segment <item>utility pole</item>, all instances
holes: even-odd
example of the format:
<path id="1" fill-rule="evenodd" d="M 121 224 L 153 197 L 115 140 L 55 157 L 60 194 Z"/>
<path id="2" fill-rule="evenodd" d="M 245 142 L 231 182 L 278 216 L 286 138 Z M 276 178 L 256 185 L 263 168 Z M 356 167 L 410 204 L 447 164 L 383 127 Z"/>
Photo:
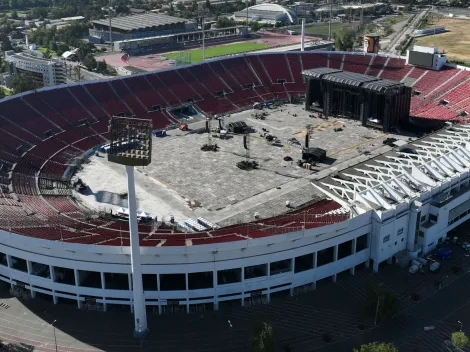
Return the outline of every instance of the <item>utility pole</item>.
<path id="1" fill-rule="evenodd" d="M 111 52 L 115 51 L 113 49 L 112 30 L 112 19 L 111 10 L 112 12 L 111 5 L 111 0 L 109 0 L 109 10 L 108 14 L 109 18 L 109 34 L 110 46 L 110 50 Z"/>
<path id="2" fill-rule="evenodd" d="M 360 2 L 361 9 L 360 16 L 360 25 L 364 24 L 363 23 L 363 5 L 362 0 Z"/>
<path id="3" fill-rule="evenodd" d="M 248 30 L 248 15 L 249 1 L 247 0 L 246 3 L 246 7 L 247 5 L 246 10 L 246 26 Z"/>
<path id="4" fill-rule="evenodd" d="M 332 0 L 330 0 L 329 22 L 329 35 L 328 39 L 331 40 L 332 36 Z"/>

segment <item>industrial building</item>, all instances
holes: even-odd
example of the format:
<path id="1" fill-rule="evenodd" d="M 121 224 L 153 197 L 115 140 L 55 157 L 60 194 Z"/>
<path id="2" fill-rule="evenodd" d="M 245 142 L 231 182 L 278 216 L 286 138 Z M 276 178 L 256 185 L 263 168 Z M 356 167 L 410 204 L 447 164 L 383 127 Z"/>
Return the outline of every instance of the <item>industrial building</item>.
<path id="1" fill-rule="evenodd" d="M 37 57 L 27 53 L 16 53 L 13 51 L 7 51 L 5 54 L 5 61 L 11 64 L 11 69 L 13 74 L 22 75 L 30 75 L 35 83 L 40 87 L 48 87 L 66 83 L 66 69 L 64 61 L 53 59 L 45 59 Z"/>
<path id="2" fill-rule="evenodd" d="M 119 41 L 140 38 L 165 35 L 195 30 L 197 29 L 194 21 L 165 15 L 152 12 L 113 18 L 111 18 L 111 29 L 112 41 Z M 89 29 L 89 40 L 93 42 L 110 42 L 110 22 L 108 18 L 92 21 L 93 28 Z"/>

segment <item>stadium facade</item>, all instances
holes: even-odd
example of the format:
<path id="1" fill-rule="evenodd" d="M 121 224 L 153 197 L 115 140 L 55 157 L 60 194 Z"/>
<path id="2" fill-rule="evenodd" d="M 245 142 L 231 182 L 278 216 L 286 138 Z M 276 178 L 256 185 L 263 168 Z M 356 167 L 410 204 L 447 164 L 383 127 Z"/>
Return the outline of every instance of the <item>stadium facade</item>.
<path id="1" fill-rule="evenodd" d="M 175 121 L 165 108 L 187 103 L 189 98 L 200 111 L 224 113 L 236 111 L 258 102 L 305 94 L 305 85 L 300 74 L 302 69 L 340 66 L 342 70 L 403 79 L 415 69 L 404 64 L 404 60 L 374 55 L 354 55 L 343 53 L 306 52 L 247 55 L 215 60 L 155 73 L 145 73 L 128 77 L 49 88 L 25 93 L 0 101 L 1 131 L 0 266 L 0 279 L 33 296 L 46 295 L 54 301 L 73 300 L 79 308 L 92 302 L 105 310 L 112 305 L 132 305 L 129 230 L 123 223 L 80 208 L 69 195 L 64 176 L 98 145 L 107 141 L 109 117 L 117 115 L 151 119 L 155 129 Z M 429 252 L 454 228 L 469 219 L 470 165 L 470 128 L 458 124 L 380 155 L 312 183 L 325 195 L 323 199 L 280 216 L 203 232 L 174 233 L 139 225 L 145 297 L 147 306 L 161 311 L 177 306 L 188 311 L 196 304 L 209 305 L 217 309 L 223 301 L 269 300 L 273 293 L 314 287 L 322 280 L 336 280 L 338 274 L 348 270 L 353 274 L 358 266 L 370 266 L 377 272 L 380 263 L 397 261 Z M 442 72 L 419 70 L 419 80 L 432 75 L 431 86 L 422 87 L 421 99 L 428 98 L 433 107 L 414 107 L 425 112 L 439 106 L 441 98 L 450 94 L 457 100 L 455 90 L 466 85 L 468 75 L 462 70 L 450 68 Z M 450 88 L 436 93 L 446 83 Z M 455 116 L 447 116 L 446 121 L 455 120 Z M 449 106 L 455 102 L 448 96 Z"/>

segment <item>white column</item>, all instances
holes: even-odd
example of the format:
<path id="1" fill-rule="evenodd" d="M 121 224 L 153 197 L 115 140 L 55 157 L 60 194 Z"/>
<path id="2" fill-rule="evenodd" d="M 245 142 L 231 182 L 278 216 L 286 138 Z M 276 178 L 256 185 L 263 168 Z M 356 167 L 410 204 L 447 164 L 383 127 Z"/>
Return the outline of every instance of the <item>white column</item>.
<path id="1" fill-rule="evenodd" d="M 218 282 L 217 275 L 217 271 L 218 270 L 214 269 L 213 274 L 213 278 L 214 296 L 214 309 L 216 312 L 219 308 L 218 296 L 217 289 Z"/>
<path id="2" fill-rule="evenodd" d="M 245 282 L 244 284 L 245 278 L 244 271 L 244 267 L 241 267 L 241 276 L 242 292 L 241 305 L 244 306 L 244 302 L 245 286 Z"/>
<path id="3" fill-rule="evenodd" d="M 103 298 L 102 296 L 103 302 L 103 311 L 107 311 L 106 299 L 105 295 L 106 297 L 105 291 L 106 293 L 106 285 L 105 274 L 104 272 L 100 272 L 101 286 L 103 293 Z"/>
<path id="4" fill-rule="evenodd" d="M 305 27 L 305 19 L 302 18 L 301 27 L 301 51 L 304 51 L 304 43 Z"/>
<path id="5" fill-rule="evenodd" d="M 334 261 L 335 263 L 338 259 L 338 255 L 339 245 L 335 245 L 334 248 Z M 335 282 L 337 281 L 337 274 L 334 274 L 332 279 L 334 283 Z"/>
<path id="6" fill-rule="evenodd" d="M 79 278 L 79 274 L 77 269 L 74 269 L 74 279 L 76 288 L 77 296 L 77 305 L 78 309 L 81 309 L 82 307 L 82 302 L 80 299 L 80 295 L 78 294 Z M 51 278 L 53 278 L 53 268 L 54 267 L 50 266 L 51 274 Z"/>
<path id="7" fill-rule="evenodd" d="M 355 238 L 352 240 L 351 255 L 355 255 L 356 253 L 357 238 Z M 353 266 L 350 270 L 351 275 L 354 275 L 355 273 L 355 266 Z"/>
<path id="8" fill-rule="evenodd" d="M 160 274 L 157 274 L 157 281 L 158 299 L 158 310 L 159 314 L 162 314 L 162 305 L 161 298 L 160 281 Z"/>
<path id="9" fill-rule="evenodd" d="M 145 301 L 143 287 L 141 266 L 140 249 L 137 220 L 136 214 L 137 210 L 135 194 L 134 173 L 134 167 L 126 165 L 128 193 L 129 224 L 130 232 L 131 256 L 131 267 L 133 282 L 134 319 L 135 328 L 133 333 L 137 337 L 141 337 L 147 333 L 147 321 L 145 305 Z"/>
<path id="10" fill-rule="evenodd" d="M 295 269 L 295 257 L 293 257 L 291 261 L 291 267 L 292 275 L 291 273 L 292 279 L 292 281 L 290 291 L 290 296 L 293 296 L 294 294 L 294 287 Z"/>
<path id="11" fill-rule="evenodd" d="M 29 277 L 28 280 L 29 280 L 30 288 L 30 294 L 31 298 L 35 298 L 36 297 L 36 293 L 33 288 L 33 286 L 31 282 L 31 278 Z M 33 272 L 32 266 L 32 262 L 28 260 L 27 261 L 27 268 L 29 276 L 30 276 L 32 275 L 32 270 Z"/>

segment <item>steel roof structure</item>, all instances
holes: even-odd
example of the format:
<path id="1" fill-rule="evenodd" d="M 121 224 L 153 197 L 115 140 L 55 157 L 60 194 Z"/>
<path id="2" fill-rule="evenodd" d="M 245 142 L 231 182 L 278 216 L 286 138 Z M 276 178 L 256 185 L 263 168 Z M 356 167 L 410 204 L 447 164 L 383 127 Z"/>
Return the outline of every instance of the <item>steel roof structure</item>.
<path id="1" fill-rule="evenodd" d="M 155 13 L 151 12 L 147 13 L 113 18 L 112 21 L 112 28 L 127 31 L 147 30 L 153 28 L 163 27 L 169 25 L 186 23 L 193 22 L 186 19 L 174 17 Z M 95 25 L 109 26 L 109 19 L 99 19 L 91 22 Z"/>
<path id="2" fill-rule="evenodd" d="M 417 198 L 421 194 L 469 171 L 470 163 L 470 126 L 461 125 L 452 127 L 411 143 L 396 148 L 392 151 L 342 171 L 333 177 L 328 177 L 312 184 L 317 188 L 344 206 L 359 214 L 371 209 L 378 210 L 386 210 L 393 209 L 395 205 Z"/>

